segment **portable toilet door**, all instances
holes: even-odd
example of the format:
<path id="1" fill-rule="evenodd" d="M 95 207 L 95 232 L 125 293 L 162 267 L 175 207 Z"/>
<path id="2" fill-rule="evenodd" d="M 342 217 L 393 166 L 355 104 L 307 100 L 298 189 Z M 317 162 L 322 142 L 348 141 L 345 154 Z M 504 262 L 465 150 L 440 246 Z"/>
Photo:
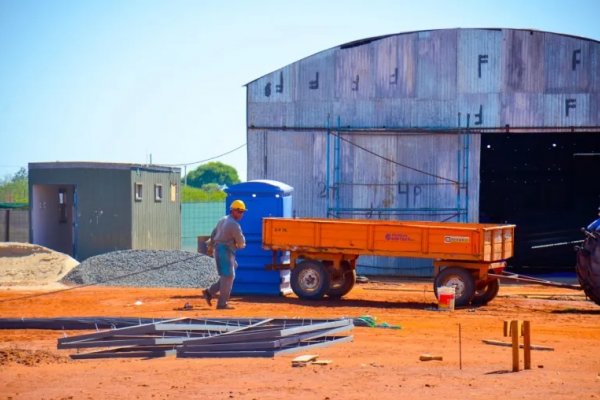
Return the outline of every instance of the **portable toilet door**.
<path id="1" fill-rule="evenodd" d="M 237 251 L 236 256 L 238 266 L 233 287 L 232 294 L 246 294 L 279 295 L 289 293 L 289 271 L 278 271 L 266 270 L 265 266 L 272 263 L 272 253 L 262 249 L 262 218 L 267 217 L 292 217 L 292 187 L 281 182 L 269 180 L 254 180 L 234 185 L 224 190 L 227 194 L 226 203 L 227 212 L 233 200 L 241 200 L 245 203 L 248 210 L 240 222 L 241 228 L 246 240 L 246 248 Z"/>

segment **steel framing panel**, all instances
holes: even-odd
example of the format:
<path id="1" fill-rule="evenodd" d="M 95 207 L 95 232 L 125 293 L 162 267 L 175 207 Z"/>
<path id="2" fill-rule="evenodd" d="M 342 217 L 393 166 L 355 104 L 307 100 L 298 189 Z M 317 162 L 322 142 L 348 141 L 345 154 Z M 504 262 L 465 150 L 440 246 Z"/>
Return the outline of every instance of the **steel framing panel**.
<path id="1" fill-rule="evenodd" d="M 305 333 L 301 335 L 296 335 L 278 338 L 252 341 L 220 342 L 202 343 L 195 342 L 194 344 L 187 342 L 180 347 L 178 351 L 183 352 L 213 351 L 216 350 L 226 350 L 230 351 L 237 350 L 263 349 L 274 348 L 284 348 L 304 341 L 308 341 L 316 339 L 320 337 L 326 337 L 352 329 L 351 325 L 341 327 L 321 330 Z"/>
<path id="2" fill-rule="evenodd" d="M 191 351 L 184 351 L 181 349 L 177 349 L 177 358 L 196 358 L 219 357 L 273 357 L 276 355 L 286 354 L 313 348 L 324 347 L 337 343 L 349 342 L 353 340 L 353 336 L 341 336 L 316 338 L 309 341 L 300 343 L 295 346 L 286 347 L 276 350 L 243 350 L 221 351 L 201 351 L 197 352 Z"/>
<path id="3" fill-rule="evenodd" d="M 334 336 L 338 334 L 350 330 L 354 327 L 352 319 L 315 320 L 311 319 L 221 319 L 217 320 L 186 318 L 177 318 L 68 337 L 58 338 L 58 349 L 113 348 L 111 349 L 70 355 L 72 359 L 143 357 L 147 358 L 160 357 L 175 354 L 179 357 L 267 357 L 308 348 L 324 346 L 333 343 L 343 342 L 352 340 L 352 336 Z"/>

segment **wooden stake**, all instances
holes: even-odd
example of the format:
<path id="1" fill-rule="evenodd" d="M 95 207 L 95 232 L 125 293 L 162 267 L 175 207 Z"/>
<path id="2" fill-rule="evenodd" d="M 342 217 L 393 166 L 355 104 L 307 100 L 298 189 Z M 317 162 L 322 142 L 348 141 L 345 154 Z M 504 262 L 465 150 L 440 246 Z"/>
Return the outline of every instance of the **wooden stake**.
<path id="1" fill-rule="evenodd" d="M 504 332 L 504 336 L 510 336 L 512 340 L 512 367 L 513 372 L 519 372 L 519 337 L 524 336 L 524 341 L 523 345 L 524 353 L 524 369 L 531 369 L 531 341 L 530 332 L 531 330 L 530 325 L 530 321 L 523 321 L 513 320 L 509 322 L 505 320 L 503 326 Z"/>
<path id="2" fill-rule="evenodd" d="M 461 371 L 462 369 L 462 340 L 461 329 L 461 325 L 459 322 L 458 326 L 459 330 L 459 367 Z"/>
<path id="3" fill-rule="evenodd" d="M 519 335 L 520 337 L 519 321 L 513 320 L 510 324 L 510 332 L 512 340 L 512 359 L 513 363 L 512 364 L 513 372 L 519 372 Z"/>

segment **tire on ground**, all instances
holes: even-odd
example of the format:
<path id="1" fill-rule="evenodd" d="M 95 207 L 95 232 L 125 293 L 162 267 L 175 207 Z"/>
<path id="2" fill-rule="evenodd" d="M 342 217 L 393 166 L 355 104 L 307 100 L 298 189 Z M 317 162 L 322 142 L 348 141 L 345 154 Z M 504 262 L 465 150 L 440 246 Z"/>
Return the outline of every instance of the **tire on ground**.
<path id="1" fill-rule="evenodd" d="M 335 274 L 330 270 L 330 286 L 327 292 L 328 297 L 334 299 L 338 299 L 350 292 L 354 286 L 356 281 L 356 270 L 351 268 L 349 265 L 342 265 L 343 271 L 337 274 L 337 279 L 334 279 Z"/>
<path id="2" fill-rule="evenodd" d="M 434 281 L 434 292 L 437 298 L 438 295 L 437 290 L 438 287 L 447 286 L 453 286 L 455 289 L 455 306 L 460 307 L 469 305 L 475 294 L 475 282 L 474 278 L 468 269 L 457 267 L 446 267 L 439 272 Z"/>
<path id="3" fill-rule="evenodd" d="M 471 304 L 480 306 L 485 305 L 495 298 L 499 291 L 500 284 L 498 279 L 492 279 L 487 285 L 481 289 L 476 289 L 472 301 L 471 299 Z"/>
<path id="4" fill-rule="evenodd" d="M 326 293 L 330 286 L 330 278 L 325 266 L 321 262 L 313 260 L 304 260 L 294 267 L 291 274 L 291 283 L 292 289 L 297 296 L 303 299 L 311 299 L 309 300 L 321 299 Z"/>

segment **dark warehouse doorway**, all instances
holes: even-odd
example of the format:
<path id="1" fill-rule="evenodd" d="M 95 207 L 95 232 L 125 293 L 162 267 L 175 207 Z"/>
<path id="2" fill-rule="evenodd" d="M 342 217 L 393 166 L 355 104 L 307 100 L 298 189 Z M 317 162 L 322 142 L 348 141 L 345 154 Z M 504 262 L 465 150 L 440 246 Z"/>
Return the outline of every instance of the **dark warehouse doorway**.
<path id="1" fill-rule="evenodd" d="M 600 132 L 587 133 L 483 133 L 481 139 L 480 222 L 513 223 L 517 225 L 515 233 L 515 255 L 508 263 L 519 272 L 546 272 L 574 270 L 575 260 L 574 246 L 583 238 L 580 228 L 586 226 L 597 217 L 600 200 Z"/>

